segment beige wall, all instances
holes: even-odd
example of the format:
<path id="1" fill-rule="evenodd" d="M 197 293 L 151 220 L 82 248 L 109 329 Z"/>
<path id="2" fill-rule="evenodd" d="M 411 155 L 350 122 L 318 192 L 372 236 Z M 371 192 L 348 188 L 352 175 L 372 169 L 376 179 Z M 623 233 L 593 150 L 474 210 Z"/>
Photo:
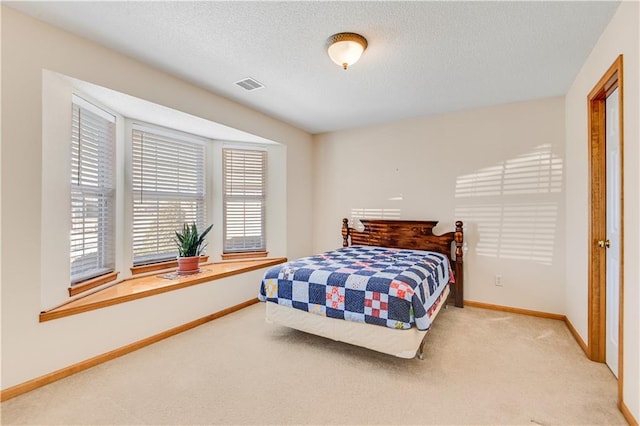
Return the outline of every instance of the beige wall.
<path id="1" fill-rule="evenodd" d="M 640 7 L 638 2 L 622 2 L 574 81 L 566 97 L 566 135 L 567 187 L 566 193 L 567 217 L 566 238 L 567 242 L 566 295 L 567 316 L 587 343 L 587 317 L 588 225 L 588 130 L 586 103 L 587 95 L 619 55 L 623 53 L 624 97 L 624 216 L 624 400 L 636 420 L 640 419 L 640 353 L 639 349 L 640 331 L 640 293 L 639 289 L 640 275 L 640 158 L 639 100 L 640 96 L 639 38 Z"/>
<path id="2" fill-rule="evenodd" d="M 564 313 L 564 198 L 563 194 L 564 154 L 564 98 L 546 99 L 415 119 L 314 136 L 314 251 L 326 250 L 340 245 L 341 218 L 361 215 L 365 211 L 372 216 L 408 219 L 435 219 L 442 222 L 437 229 L 441 232 L 450 231 L 456 219 L 464 220 L 468 249 L 465 259 L 465 299 L 556 313 Z M 503 287 L 494 284 L 496 274 L 501 275 Z"/>
<path id="3" fill-rule="evenodd" d="M 48 279 L 46 270 L 41 269 L 43 256 L 40 252 L 42 241 L 42 217 L 48 214 L 42 211 L 42 169 L 47 160 L 42 144 L 43 70 L 48 70 L 102 86 L 279 142 L 286 146 L 287 164 L 286 170 L 287 200 L 281 213 L 286 219 L 286 227 L 279 235 L 286 239 L 286 253 L 290 258 L 311 254 L 311 235 L 308 224 L 311 213 L 311 136 L 291 126 L 223 98 L 131 59 L 28 17 L 10 8 L 2 6 L 2 189 L 1 235 L 2 241 L 2 390 L 9 387 L 257 296 L 261 271 L 240 276 L 45 323 L 38 323 L 42 280 Z"/>

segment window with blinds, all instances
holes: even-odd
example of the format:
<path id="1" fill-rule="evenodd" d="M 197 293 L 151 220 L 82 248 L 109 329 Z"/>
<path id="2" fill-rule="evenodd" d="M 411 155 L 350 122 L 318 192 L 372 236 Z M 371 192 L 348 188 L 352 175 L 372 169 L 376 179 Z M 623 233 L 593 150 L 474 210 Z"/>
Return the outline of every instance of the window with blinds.
<path id="1" fill-rule="evenodd" d="M 205 146 L 203 142 L 180 137 L 152 129 L 134 127 L 132 135 L 133 222 L 133 266 L 160 262 L 175 259 L 178 251 L 173 240 L 176 231 L 181 229 L 183 224 L 195 222 L 199 230 L 204 230 L 205 218 Z"/>
<path id="2" fill-rule="evenodd" d="M 70 169 L 71 199 L 70 258 L 71 285 L 114 271 L 115 261 L 115 217 L 114 136 L 115 118 L 107 113 L 81 99 L 74 96 L 72 108 L 71 165 Z"/>
<path id="3" fill-rule="evenodd" d="M 234 253 L 260 251 L 266 251 L 265 228 L 265 193 L 267 152 L 263 151 L 236 149 L 223 149 L 223 205 L 224 239 L 223 249 L 224 253 Z"/>

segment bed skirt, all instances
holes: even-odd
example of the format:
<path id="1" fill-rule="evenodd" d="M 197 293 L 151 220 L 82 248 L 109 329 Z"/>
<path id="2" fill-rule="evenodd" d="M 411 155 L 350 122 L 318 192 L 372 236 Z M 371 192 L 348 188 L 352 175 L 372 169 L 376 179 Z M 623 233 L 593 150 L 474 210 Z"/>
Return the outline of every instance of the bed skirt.
<path id="1" fill-rule="evenodd" d="M 321 316 L 301 310 L 280 305 L 270 302 L 266 302 L 266 321 L 330 339 L 351 344 L 398 357 L 407 359 L 414 358 L 428 330 L 421 331 L 414 327 L 407 330 L 398 330 L 376 325 Z M 431 318 L 432 322 L 444 305 L 446 305 L 450 289 L 447 285 L 438 305 L 432 312 Z"/>

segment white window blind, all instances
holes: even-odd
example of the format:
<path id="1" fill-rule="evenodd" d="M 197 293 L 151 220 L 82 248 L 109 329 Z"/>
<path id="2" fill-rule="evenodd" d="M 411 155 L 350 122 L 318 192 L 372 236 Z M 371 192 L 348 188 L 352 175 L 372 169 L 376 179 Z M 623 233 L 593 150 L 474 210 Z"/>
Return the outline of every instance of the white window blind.
<path id="1" fill-rule="evenodd" d="M 72 109 L 71 168 L 70 178 L 71 190 L 70 268 L 72 285 L 85 280 L 114 271 L 115 259 L 115 203 L 114 160 L 114 126 L 115 118 L 78 98 L 74 97 Z"/>
<path id="2" fill-rule="evenodd" d="M 234 149 L 223 149 L 223 196 L 224 243 L 223 252 L 228 253 L 262 251 L 266 250 L 265 229 L 265 193 L 267 153 L 265 151 Z"/>
<path id="3" fill-rule="evenodd" d="M 199 230 L 204 230 L 205 218 L 205 145 L 199 141 L 190 141 L 163 132 L 134 127 L 132 138 L 133 220 L 133 265 L 141 265 L 175 259 L 177 251 L 174 241 L 175 231 L 180 230 L 183 224 L 195 222 Z"/>

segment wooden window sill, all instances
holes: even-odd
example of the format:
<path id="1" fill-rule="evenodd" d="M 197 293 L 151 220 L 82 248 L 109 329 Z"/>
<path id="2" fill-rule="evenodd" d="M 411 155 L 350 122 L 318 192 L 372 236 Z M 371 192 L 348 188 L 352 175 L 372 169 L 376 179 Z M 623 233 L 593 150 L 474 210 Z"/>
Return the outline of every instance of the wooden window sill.
<path id="1" fill-rule="evenodd" d="M 69 295 L 70 297 L 85 292 L 114 280 L 116 280 L 119 272 L 115 271 L 107 274 L 96 277 L 95 278 L 83 281 L 68 288 Z"/>
<path id="2" fill-rule="evenodd" d="M 156 275 L 137 277 L 121 281 L 109 287 L 72 301 L 56 308 L 40 313 L 39 320 L 43 322 L 106 307 L 187 287 L 279 264 L 285 262 L 287 258 L 269 258 L 271 259 L 249 260 L 205 264 L 201 266 L 201 272 L 193 275 L 181 276 L 171 279 L 161 278 Z"/>
<path id="3" fill-rule="evenodd" d="M 136 275 L 150 272 L 159 271 L 167 269 L 176 268 L 178 264 L 177 260 L 173 261 L 170 261 L 154 263 L 145 265 L 135 266 L 130 268 L 132 275 Z M 207 262 L 210 256 L 200 256 L 199 264 L 203 264 Z"/>
<path id="4" fill-rule="evenodd" d="M 267 257 L 268 252 L 253 252 L 231 253 L 223 253 L 220 257 L 224 260 L 231 260 L 250 259 Z"/>

